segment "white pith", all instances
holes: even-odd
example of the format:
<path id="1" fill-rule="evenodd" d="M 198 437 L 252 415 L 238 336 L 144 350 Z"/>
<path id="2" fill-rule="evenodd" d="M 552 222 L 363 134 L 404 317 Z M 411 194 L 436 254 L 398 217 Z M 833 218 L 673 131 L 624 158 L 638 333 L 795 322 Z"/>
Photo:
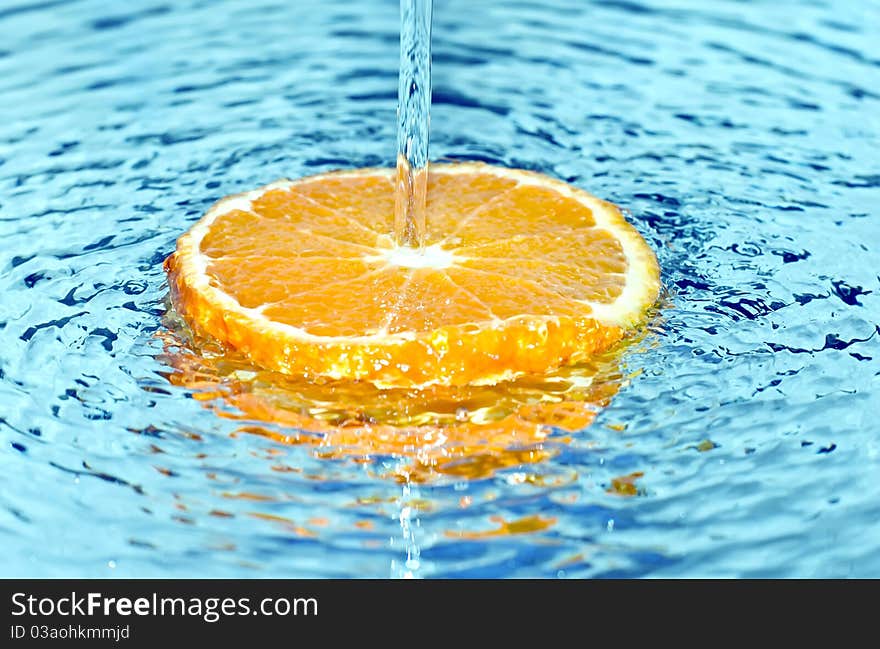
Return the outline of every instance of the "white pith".
<path id="1" fill-rule="evenodd" d="M 444 248 L 439 244 L 433 244 L 420 250 L 411 247 L 397 246 L 382 251 L 378 254 L 373 256 L 366 256 L 364 260 L 370 262 L 383 262 L 390 266 L 415 269 L 420 268 L 443 269 L 453 266 L 456 261 L 456 256 L 450 251 Z"/>

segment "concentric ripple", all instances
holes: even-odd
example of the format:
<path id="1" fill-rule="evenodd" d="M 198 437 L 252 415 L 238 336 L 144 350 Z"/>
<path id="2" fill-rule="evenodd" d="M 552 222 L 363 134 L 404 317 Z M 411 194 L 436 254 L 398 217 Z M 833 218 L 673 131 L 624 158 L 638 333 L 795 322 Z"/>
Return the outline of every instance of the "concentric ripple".
<path id="1" fill-rule="evenodd" d="M 427 459 L 452 458 L 430 481 L 400 479 L 419 461 L 419 446 L 352 453 L 352 439 L 308 438 L 289 426 L 268 426 L 240 405 L 269 389 L 247 364 L 217 369 L 210 356 L 189 356 L 187 382 L 167 359 L 164 260 L 177 238 L 219 197 L 331 169 L 391 165 L 395 156 L 398 2 L 269 2 L 144 1 L 125 6 L 93 0 L 61 2 L 12 0 L 0 7 L 0 242 L 0 576 L 588 577 L 609 576 L 880 576 L 880 387 L 880 257 L 877 240 L 880 126 L 879 6 L 877 2 L 673 1 L 438 2 L 435 8 L 432 149 L 434 156 L 528 168 L 566 180 L 633 211 L 632 220 L 658 253 L 669 301 L 648 337 L 591 374 L 611 390 L 590 427 L 502 448 L 459 465 L 447 440 L 429 440 Z M 216 391 L 237 389 L 243 398 L 236 407 Z M 472 406 L 497 407 L 485 393 Z"/>

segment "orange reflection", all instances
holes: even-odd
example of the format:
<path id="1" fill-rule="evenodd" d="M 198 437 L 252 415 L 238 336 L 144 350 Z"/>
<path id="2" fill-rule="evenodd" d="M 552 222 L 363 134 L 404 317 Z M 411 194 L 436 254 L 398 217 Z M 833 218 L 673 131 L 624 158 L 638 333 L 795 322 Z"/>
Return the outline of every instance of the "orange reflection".
<path id="1" fill-rule="evenodd" d="M 477 532 L 467 531 L 456 532 L 448 531 L 444 534 L 449 537 L 475 540 L 503 536 L 532 533 L 546 530 L 552 527 L 556 522 L 556 517 L 544 517 L 537 515 L 524 517 L 510 522 L 499 516 L 494 516 L 489 519 L 497 525 L 495 529 Z"/>
<path id="2" fill-rule="evenodd" d="M 642 491 L 636 483 L 636 481 L 644 476 L 644 472 L 638 471 L 627 475 L 617 477 L 612 479 L 611 485 L 605 492 L 616 495 L 628 497 L 640 495 Z"/>
<path id="3" fill-rule="evenodd" d="M 392 456 L 406 460 L 388 476 L 400 482 L 423 483 L 444 476 L 466 479 L 486 478 L 507 467 L 537 464 L 553 456 L 557 445 L 571 440 L 559 431 L 574 433 L 589 427 L 598 412 L 610 402 L 625 380 L 617 361 L 620 351 L 595 357 L 592 361 L 543 376 L 529 376 L 494 386 L 434 387 L 423 389 L 379 389 L 368 383 L 337 381 L 313 381 L 256 368 L 241 355 L 223 350 L 210 341 L 196 340 L 176 322 L 173 329 L 160 333 L 164 343 L 163 361 L 174 370 L 166 376 L 172 384 L 193 390 L 193 397 L 222 417 L 242 421 L 238 432 L 266 437 L 283 444 L 312 446 L 317 457 L 367 461 L 374 456 Z"/>

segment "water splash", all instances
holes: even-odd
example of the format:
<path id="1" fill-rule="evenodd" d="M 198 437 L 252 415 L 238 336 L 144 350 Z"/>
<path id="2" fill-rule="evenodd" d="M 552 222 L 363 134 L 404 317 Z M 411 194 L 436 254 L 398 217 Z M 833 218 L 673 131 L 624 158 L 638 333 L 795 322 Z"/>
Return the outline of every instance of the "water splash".
<path id="1" fill-rule="evenodd" d="M 431 90 L 431 33 L 433 0 L 401 0 L 400 62 L 398 98 L 398 134 L 397 181 L 395 203 L 394 236 L 398 245 L 422 249 L 426 231 L 426 212 Z"/>

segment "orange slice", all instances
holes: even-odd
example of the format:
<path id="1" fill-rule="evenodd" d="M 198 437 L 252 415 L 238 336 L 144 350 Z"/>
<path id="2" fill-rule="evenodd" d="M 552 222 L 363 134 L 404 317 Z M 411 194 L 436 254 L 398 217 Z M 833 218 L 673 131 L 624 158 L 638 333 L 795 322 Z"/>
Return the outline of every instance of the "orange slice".
<path id="1" fill-rule="evenodd" d="M 257 190 L 221 200 L 177 242 L 177 249 L 166 261 L 173 305 L 197 332 L 210 336 L 266 368 L 293 375 L 369 381 L 380 387 L 488 384 L 577 362 L 610 347 L 637 326 L 659 294 L 659 271 L 653 252 L 615 206 L 562 182 L 531 172 L 472 163 L 431 166 L 428 184 L 428 245 L 420 252 L 395 245 L 390 235 L 394 209 L 394 169 L 365 169 L 276 182 Z"/>

